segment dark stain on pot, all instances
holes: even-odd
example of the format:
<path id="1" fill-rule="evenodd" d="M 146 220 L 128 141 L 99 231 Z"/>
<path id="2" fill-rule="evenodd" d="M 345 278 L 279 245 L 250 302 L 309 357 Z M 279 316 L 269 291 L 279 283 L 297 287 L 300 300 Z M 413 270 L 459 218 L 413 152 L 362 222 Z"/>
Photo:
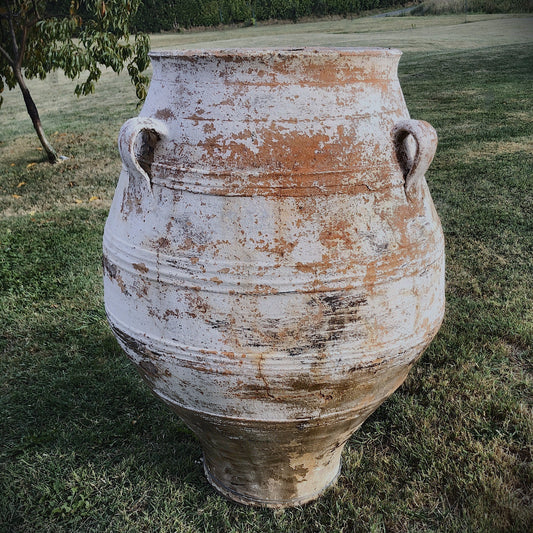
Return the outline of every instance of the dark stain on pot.
<path id="1" fill-rule="evenodd" d="M 139 366 L 142 370 L 148 374 L 153 377 L 158 377 L 159 375 L 159 371 L 155 364 L 150 361 L 139 361 Z"/>
<path id="2" fill-rule="evenodd" d="M 306 350 L 304 346 L 295 346 L 297 347 L 290 348 L 287 350 L 287 354 L 292 357 L 300 355 L 306 352 Z"/>
<path id="3" fill-rule="evenodd" d="M 171 377 L 170 370 L 160 368 L 156 363 L 160 364 L 164 359 L 164 355 L 149 349 L 141 342 L 116 327 L 112 327 L 113 332 L 124 348 L 130 358 L 128 350 L 144 358 L 140 362 L 134 361 L 142 377 L 150 382 L 155 378 Z"/>
<path id="4" fill-rule="evenodd" d="M 229 320 L 219 319 L 215 319 L 207 318 L 207 323 L 214 328 L 220 330 L 224 331 L 228 331 L 231 326 L 231 321 Z M 202 311 L 204 314 L 207 310 L 205 307 Z"/>
<path id="5" fill-rule="evenodd" d="M 116 265 L 112 264 L 104 254 L 102 257 L 102 264 L 105 276 L 106 274 L 109 278 L 117 283 L 122 293 L 126 296 L 130 296 L 131 294 L 127 289 L 125 284 L 120 274 Z"/>
<path id="6" fill-rule="evenodd" d="M 356 334 L 352 331 L 346 331 L 350 326 L 359 320 L 359 308 L 367 304 L 366 298 L 361 296 L 348 296 L 338 293 L 313 293 L 308 300 L 306 312 L 299 317 L 264 318 L 253 315 L 242 320 L 229 319 L 224 315 L 214 317 L 210 316 L 206 320 L 211 327 L 220 331 L 229 339 L 245 339 L 245 345 L 251 348 L 270 348 L 275 347 L 286 352 L 288 356 L 294 357 L 314 352 L 325 352 L 330 344 L 342 339 L 344 335 L 349 333 L 353 338 Z M 202 309 L 204 313 L 208 310 Z"/>
<path id="7" fill-rule="evenodd" d="M 144 358 L 151 359 L 157 361 L 164 357 L 164 355 L 152 350 L 148 349 L 145 344 L 134 338 L 123 331 L 115 327 L 111 327 L 115 335 L 119 340 L 128 350 L 141 356 Z"/>
<path id="8" fill-rule="evenodd" d="M 166 121 L 170 121 L 171 119 L 175 118 L 175 114 L 173 112 L 170 108 L 165 108 L 163 109 L 159 109 L 154 113 L 155 118 Z"/>
<path id="9" fill-rule="evenodd" d="M 157 246 L 159 249 L 162 248 L 164 249 L 169 247 L 171 243 L 171 241 L 166 237 L 159 237 L 156 242 Z"/>
<path id="10" fill-rule="evenodd" d="M 352 373 L 363 370 L 366 371 L 370 371 L 377 372 L 378 368 L 384 364 L 384 361 L 381 359 L 374 361 L 370 364 L 358 365 L 351 367 L 348 371 L 348 373 Z"/>
<path id="11" fill-rule="evenodd" d="M 110 279 L 115 279 L 117 274 L 117 266 L 110 262 L 106 256 L 102 254 L 102 264 L 104 272 L 104 274 L 107 274 Z"/>
<path id="12" fill-rule="evenodd" d="M 213 244 L 210 239 L 198 226 L 199 225 L 193 223 L 187 215 L 182 215 L 177 217 L 176 216 L 175 224 L 183 232 L 183 236 L 182 240 L 184 249 L 189 250 L 195 250 L 200 252 L 204 250 L 206 245 L 211 245 Z"/>
<path id="13" fill-rule="evenodd" d="M 359 308 L 367 304 L 367 299 L 364 297 L 346 297 L 342 294 L 338 293 L 333 295 L 323 294 L 319 296 L 320 301 L 326 306 L 328 310 L 325 314 L 328 322 L 328 326 L 323 336 L 318 339 L 318 343 L 322 349 L 328 342 L 332 342 L 341 339 L 347 326 L 359 320 Z"/>
<path id="14" fill-rule="evenodd" d="M 146 273 L 149 270 L 144 263 L 134 263 L 132 264 L 133 268 L 142 273 Z"/>

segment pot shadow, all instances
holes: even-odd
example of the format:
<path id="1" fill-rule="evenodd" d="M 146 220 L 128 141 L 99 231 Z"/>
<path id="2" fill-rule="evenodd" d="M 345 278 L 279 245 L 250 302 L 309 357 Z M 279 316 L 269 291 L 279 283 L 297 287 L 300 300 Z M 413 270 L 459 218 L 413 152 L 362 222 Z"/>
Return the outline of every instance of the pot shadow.
<path id="1" fill-rule="evenodd" d="M 81 334 L 78 345 L 66 345 L 76 337 L 75 328 L 70 328 L 67 319 L 51 325 L 41 324 L 37 330 L 27 332 L 34 342 L 42 343 L 43 349 L 13 357 L 6 380 L 9 393 L 4 396 L 5 415 L 0 427 L 4 436 L 0 449 L 0 462 L 32 461 L 37 455 L 70 456 L 74 468 L 90 464 L 104 472 L 118 464 L 135 465 L 137 469 L 152 473 L 161 482 L 172 481 L 178 490 L 185 484 L 206 497 L 213 491 L 204 477 L 201 461 L 202 451 L 199 443 L 194 435 L 174 413 L 151 393 L 118 345 L 108 328 L 99 321 Z M 21 354 L 21 344 L 28 341 L 20 339 L 10 346 L 10 352 Z"/>

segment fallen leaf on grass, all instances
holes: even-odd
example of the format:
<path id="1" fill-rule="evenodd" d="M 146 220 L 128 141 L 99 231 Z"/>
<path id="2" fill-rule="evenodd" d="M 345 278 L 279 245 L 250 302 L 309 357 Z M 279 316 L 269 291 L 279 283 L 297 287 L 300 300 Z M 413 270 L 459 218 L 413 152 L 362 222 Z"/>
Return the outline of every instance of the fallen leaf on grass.
<path id="1" fill-rule="evenodd" d="M 29 163 L 27 166 L 27 169 L 31 168 L 36 165 L 38 164 L 35 162 L 31 162 L 33 163 Z"/>
<path id="2" fill-rule="evenodd" d="M 11 163 L 11 167 L 14 167 L 15 165 L 15 163 Z"/>
<path id="3" fill-rule="evenodd" d="M 17 186 L 17 188 L 19 188 L 25 185 L 27 183 L 23 181 L 21 181 Z"/>
<path id="4" fill-rule="evenodd" d="M 91 196 L 89 200 L 89 202 L 95 201 L 100 199 L 98 198 L 100 197 L 95 196 Z"/>
<path id="5" fill-rule="evenodd" d="M 11 195 L 13 196 L 13 198 L 17 199 L 21 198 L 21 196 L 16 194 Z"/>
<path id="6" fill-rule="evenodd" d="M 83 201 L 79 199 L 74 199 L 74 202 L 77 204 L 83 203 Z"/>

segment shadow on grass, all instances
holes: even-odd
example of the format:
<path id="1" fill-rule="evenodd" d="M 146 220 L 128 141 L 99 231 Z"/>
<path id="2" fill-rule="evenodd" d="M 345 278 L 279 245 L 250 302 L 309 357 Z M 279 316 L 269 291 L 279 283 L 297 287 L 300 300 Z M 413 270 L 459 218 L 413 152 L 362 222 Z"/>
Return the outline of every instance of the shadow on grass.
<path id="1" fill-rule="evenodd" d="M 71 323 L 68 316 L 57 317 L 52 327 L 23 325 L 28 337 L 19 343 L 8 340 L 11 354 L 3 359 L 9 359 L 9 368 L 4 370 L 3 398 L 7 416 L 2 423 L 4 436 L 2 457 L 9 462 L 29 453 L 62 455 L 72 453 L 80 463 L 94 462 L 102 464 L 120 461 L 131 455 L 145 468 L 176 481 L 191 469 L 191 457 L 200 458 L 201 452 L 195 437 L 172 412 L 150 393 L 101 321 L 82 332 Z M 196 465 L 192 469 L 201 474 L 201 468 Z"/>

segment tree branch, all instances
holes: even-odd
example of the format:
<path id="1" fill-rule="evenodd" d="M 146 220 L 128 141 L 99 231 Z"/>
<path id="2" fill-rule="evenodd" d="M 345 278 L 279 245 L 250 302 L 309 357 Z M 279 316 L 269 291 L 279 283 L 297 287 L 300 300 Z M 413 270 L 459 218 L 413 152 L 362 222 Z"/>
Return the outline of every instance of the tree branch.
<path id="1" fill-rule="evenodd" d="M 37 24 L 41 19 L 37 17 L 36 16 L 33 20 L 29 21 L 26 22 L 25 26 L 28 28 L 30 28 Z"/>
<path id="2" fill-rule="evenodd" d="M 4 3 L 6 7 L 8 16 L 7 18 L 9 25 L 12 41 L 13 50 L 16 61 L 18 62 L 19 54 L 19 49 L 16 38 L 16 34 L 13 21 L 13 14 L 8 0 L 5 0 Z"/>
<path id="3" fill-rule="evenodd" d="M 0 42 L 5 42 L 5 34 L 4 25 L 1 19 L 3 19 L 7 20 L 7 15 L 5 16 L 1 15 L 3 16 L 0 16 Z M 7 60 L 10 65 L 13 65 L 13 61 L 11 57 L 8 52 L 4 49 L 2 45 L 0 45 L 0 55 L 4 56 Z"/>
<path id="4" fill-rule="evenodd" d="M 38 10 L 38 6 L 35 0 L 32 0 L 32 2 L 34 10 L 35 15 L 37 20 L 39 20 L 42 18 Z"/>
<path id="5" fill-rule="evenodd" d="M 25 25 L 23 27 L 21 40 L 21 44 L 19 50 L 19 55 L 17 60 L 17 64 L 18 68 L 22 68 L 22 65 L 25 53 L 29 26 Z"/>
<path id="6" fill-rule="evenodd" d="M 4 48 L 0 45 L 0 54 L 4 56 L 11 65 L 13 65 L 13 61 L 10 56 Z"/>

